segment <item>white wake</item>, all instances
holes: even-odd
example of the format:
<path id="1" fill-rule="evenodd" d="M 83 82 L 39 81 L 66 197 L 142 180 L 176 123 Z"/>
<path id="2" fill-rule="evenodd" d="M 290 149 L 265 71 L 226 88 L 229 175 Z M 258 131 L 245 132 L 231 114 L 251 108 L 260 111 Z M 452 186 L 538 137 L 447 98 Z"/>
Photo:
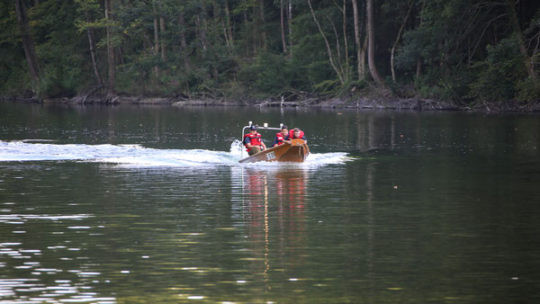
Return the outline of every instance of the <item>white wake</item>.
<path id="1" fill-rule="evenodd" d="M 148 148 L 138 145 L 117 145 L 105 144 L 99 145 L 36 143 L 25 141 L 0 141 L 0 162 L 52 161 L 73 161 L 106 163 L 120 165 L 124 167 L 182 167 L 213 166 L 223 165 L 228 166 L 240 166 L 238 161 L 247 156 L 247 152 L 242 152 L 243 148 L 240 141 L 233 142 L 229 151 L 217 151 L 198 149 L 160 149 Z M 310 154 L 306 161 L 301 164 L 267 163 L 263 162 L 241 165 L 263 167 L 284 165 L 308 167 L 342 163 L 350 160 L 345 152 Z"/>

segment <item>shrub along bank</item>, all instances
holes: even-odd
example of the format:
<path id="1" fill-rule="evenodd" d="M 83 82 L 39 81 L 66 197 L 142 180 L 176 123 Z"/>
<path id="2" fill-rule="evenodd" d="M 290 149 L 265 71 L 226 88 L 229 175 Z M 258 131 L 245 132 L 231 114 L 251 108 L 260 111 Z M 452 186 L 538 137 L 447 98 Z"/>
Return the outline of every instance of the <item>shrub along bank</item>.
<path id="1" fill-rule="evenodd" d="M 0 95 L 41 101 L 62 100 L 84 103 L 100 102 L 109 103 L 149 100 L 213 100 L 205 103 L 271 104 L 283 101 L 305 105 L 338 105 L 384 104 L 398 109 L 401 104 L 414 104 L 413 109 L 435 103 L 448 104 L 460 109 L 489 108 L 523 110 L 533 109 L 540 98 L 540 82 L 538 75 L 540 36 L 540 2 L 532 0 L 412 0 L 364 1 L 260 0 L 184 1 L 162 0 L 149 1 L 73 0 L 63 1 L 45 0 L 37 1 L 15 0 L 0 3 L 0 66 Z M 148 99 L 122 96 L 153 96 Z"/>

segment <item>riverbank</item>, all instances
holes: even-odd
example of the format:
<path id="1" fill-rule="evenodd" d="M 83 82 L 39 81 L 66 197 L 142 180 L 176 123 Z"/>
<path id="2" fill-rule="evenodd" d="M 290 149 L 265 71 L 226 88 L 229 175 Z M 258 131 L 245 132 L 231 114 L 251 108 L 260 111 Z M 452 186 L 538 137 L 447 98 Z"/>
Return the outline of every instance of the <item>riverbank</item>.
<path id="1" fill-rule="evenodd" d="M 28 103 L 59 104 L 88 105 L 123 105 L 127 104 L 138 105 L 156 105 L 182 107 L 235 107 L 242 106 L 265 107 L 294 108 L 314 108 L 337 109 L 414 111 L 451 111 L 497 113 L 529 113 L 540 112 L 540 101 L 530 103 L 502 102 L 486 102 L 466 105 L 453 102 L 430 99 L 416 98 L 401 98 L 383 97 L 367 98 L 363 97 L 351 98 L 329 98 L 313 97 L 295 101 L 264 99 L 258 100 L 196 99 L 191 99 L 168 97 L 117 96 L 110 97 L 84 96 L 78 96 L 70 98 L 65 97 L 59 98 L 48 98 L 42 99 L 15 97 L 1 97 L 0 101 L 6 101 Z"/>

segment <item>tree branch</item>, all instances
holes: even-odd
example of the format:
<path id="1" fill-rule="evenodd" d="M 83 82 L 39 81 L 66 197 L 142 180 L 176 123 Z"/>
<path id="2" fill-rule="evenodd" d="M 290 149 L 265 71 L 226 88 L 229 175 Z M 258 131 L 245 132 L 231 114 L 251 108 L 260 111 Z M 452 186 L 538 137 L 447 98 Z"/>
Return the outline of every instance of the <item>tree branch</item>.
<path id="1" fill-rule="evenodd" d="M 311 14 L 318 29 L 325 43 L 326 48 L 330 63 L 337 75 L 341 84 L 343 85 L 344 84 L 344 80 L 339 70 L 335 64 L 333 58 L 333 56 L 331 48 L 327 38 L 323 31 L 321 26 L 316 16 L 311 3 L 311 0 L 307 0 L 308 5 L 310 9 Z"/>

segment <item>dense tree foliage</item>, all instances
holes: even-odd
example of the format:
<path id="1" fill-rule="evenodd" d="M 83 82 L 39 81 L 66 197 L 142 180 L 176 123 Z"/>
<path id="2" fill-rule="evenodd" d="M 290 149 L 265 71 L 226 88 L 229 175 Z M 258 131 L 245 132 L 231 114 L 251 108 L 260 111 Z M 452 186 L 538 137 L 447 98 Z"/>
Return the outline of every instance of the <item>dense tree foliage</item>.
<path id="1" fill-rule="evenodd" d="M 538 76 L 540 37 L 540 2 L 533 0 L 234 0 L 14 0 L 1 0 L 0 5 L 0 65 L 1 93 L 5 95 L 64 96 L 96 93 L 112 95 L 118 94 L 224 98 L 268 98 L 284 96 L 289 99 L 310 94 L 352 96 L 375 91 L 404 97 L 417 96 L 459 101 L 465 103 L 480 101 L 531 101 L 540 99 L 540 83 Z"/>

